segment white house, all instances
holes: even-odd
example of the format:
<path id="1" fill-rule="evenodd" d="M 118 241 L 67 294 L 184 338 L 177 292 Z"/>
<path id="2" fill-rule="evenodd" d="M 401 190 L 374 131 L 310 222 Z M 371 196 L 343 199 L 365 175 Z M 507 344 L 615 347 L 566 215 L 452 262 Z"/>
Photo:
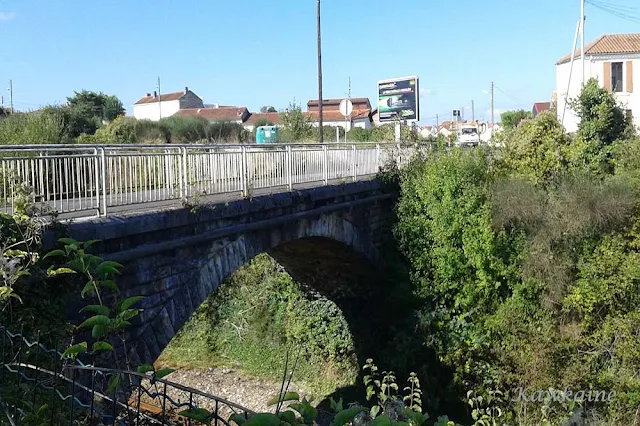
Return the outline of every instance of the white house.
<path id="1" fill-rule="evenodd" d="M 600 86 L 612 91 L 617 99 L 624 109 L 627 116 L 633 118 L 635 126 L 640 124 L 640 62 L 640 34 L 631 34 L 604 35 L 585 46 L 585 82 L 590 78 L 596 78 L 599 82 Z M 571 54 L 558 61 L 556 65 L 557 89 L 557 109 L 558 119 L 562 121 L 568 132 L 575 132 L 578 127 L 579 120 L 566 101 L 578 96 L 581 89 L 582 73 L 580 50 L 575 52 L 572 74 L 570 79 L 571 61 Z"/>
<path id="2" fill-rule="evenodd" d="M 149 93 L 134 104 L 133 109 L 133 114 L 136 119 L 146 119 L 154 121 L 158 121 L 159 119 L 169 117 L 181 110 L 191 108 L 204 108 L 202 99 L 186 87 L 183 92 L 169 93 L 158 96 L 157 92 Z"/>

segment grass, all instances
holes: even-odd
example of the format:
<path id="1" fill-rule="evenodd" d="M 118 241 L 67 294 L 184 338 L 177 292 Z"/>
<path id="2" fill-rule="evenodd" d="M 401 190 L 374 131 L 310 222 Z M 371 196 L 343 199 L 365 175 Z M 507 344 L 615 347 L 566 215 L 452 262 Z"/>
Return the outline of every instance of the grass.
<path id="1" fill-rule="evenodd" d="M 188 369 L 231 368 L 238 370 L 240 374 L 275 382 L 281 380 L 288 350 L 292 360 L 300 350 L 300 357 L 293 380 L 311 397 L 320 400 L 341 387 L 353 384 L 357 378 L 358 367 L 348 326 L 341 312 L 333 302 L 326 300 L 310 300 L 285 271 L 272 258 L 262 254 L 237 272 L 203 303 L 165 349 L 157 361 L 160 365 Z"/>

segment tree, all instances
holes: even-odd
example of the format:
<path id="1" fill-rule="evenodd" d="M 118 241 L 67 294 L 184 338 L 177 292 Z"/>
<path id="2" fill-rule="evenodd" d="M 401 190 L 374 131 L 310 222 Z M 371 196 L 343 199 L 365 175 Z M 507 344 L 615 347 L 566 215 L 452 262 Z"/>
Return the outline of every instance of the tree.
<path id="1" fill-rule="evenodd" d="M 616 141 L 624 138 L 628 124 L 623 111 L 610 91 L 599 86 L 597 79 L 591 78 L 583 87 L 578 97 L 571 100 L 570 105 L 580 119 L 577 135 L 577 148 L 575 159 L 577 165 L 585 165 L 593 171 L 612 172 L 610 146 Z"/>
<path id="2" fill-rule="evenodd" d="M 521 121 L 527 119 L 532 119 L 533 117 L 532 113 L 528 111 L 520 110 L 515 110 L 513 111 L 507 111 L 501 114 L 501 120 L 502 126 L 506 129 L 511 129 L 516 128 Z"/>
<path id="3" fill-rule="evenodd" d="M 312 126 L 310 122 L 310 118 L 302 112 L 301 106 L 295 103 L 295 101 L 290 104 L 288 109 L 282 114 L 282 122 L 287 133 L 292 142 L 299 142 L 310 136 L 312 132 Z"/>
<path id="4" fill-rule="evenodd" d="M 515 175 L 525 176 L 536 184 L 544 186 L 554 181 L 565 169 L 569 161 L 569 152 L 572 141 L 554 115 L 548 112 L 544 112 L 532 120 L 525 122 L 509 134 L 509 138 L 505 141 L 504 162 Z"/>
<path id="5" fill-rule="evenodd" d="M 263 106 L 260 108 L 260 112 L 263 113 L 274 113 L 278 111 L 272 106 Z"/>
<path id="6" fill-rule="evenodd" d="M 106 120 L 110 121 L 114 120 L 117 116 L 124 115 L 125 111 L 121 101 L 115 96 L 84 90 L 80 92 L 74 92 L 74 96 L 67 98 L 69 106 L 87 119 L 96 118 L 100 120 Z"/>

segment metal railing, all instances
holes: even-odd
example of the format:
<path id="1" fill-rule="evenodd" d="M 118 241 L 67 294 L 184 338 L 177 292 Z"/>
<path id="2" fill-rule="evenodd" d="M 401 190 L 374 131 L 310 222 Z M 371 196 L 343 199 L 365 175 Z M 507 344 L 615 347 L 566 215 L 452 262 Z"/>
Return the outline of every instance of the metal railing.
<path id="1" fill-rule="evenodd" d="M 204 424 L 220 426 L 231 426 L 230 417 L 237 414 L 247 417 L 252 411 L 226 400 L 189 387 L 147 374 L 97 367 L 63 357 L 59 350 L 47 348 L 39 339 L 29 340 L 19 333 L 13 333 L 0 325 L 0 425 L 31 424 L 66 425 L 191 425 Z M 193 412 L 205 417 L 199 421 L 192 421 Z"/>
<path id="2" fill-rule="evenodd" d="M 116 146 L 66 145 L 0 146 L 0 175 L 2 179 L 0 190 L 0 209 L 10 213 L 26 198 L 57 213 L 80 212 L 84 215 L 107 216 L 110 207 L 124 206 L 179 199 L 185 200 L 194 195 L 209 195 L 235 193 L 246 198 L 255 190 L 267 188 L 293 189 L 295 185 L 306 184 L 328 185 L 331 181 L 342 180 L 354 181 L 376 174 L 386 163 L 405 163 L 416 149 L 415 145 L 361 143 L 357 144 L 313 145 L 275 145 L 267 146 L 245 145 L 120 145 Z"/>

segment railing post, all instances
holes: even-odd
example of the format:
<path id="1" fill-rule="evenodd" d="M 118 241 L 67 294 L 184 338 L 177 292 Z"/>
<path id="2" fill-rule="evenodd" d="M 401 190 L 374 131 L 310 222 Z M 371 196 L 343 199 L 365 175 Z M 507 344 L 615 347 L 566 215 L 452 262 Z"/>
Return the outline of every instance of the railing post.
<path id="1" fill-rule="evenodd" d="M 323 145 L 323 177 L 324 185 L 327 186 L 328 184 L 328 147 L 325 143 L 325 145 Z"/>
<path id="2" fill-rule="evenodd" d="M 354 182 L 357 181 L 357 168 L 356 155 L 357 153 L 355 144 L 352 144 L 352 160 L 353 180 Z"/>
<path id="3" fill-rule="evenodd" d="M 187 159 L 187 151 L 185 146 L 180 148 L 182 154 L 181 157 L 182 165 L 181 170 L 182 168 L 181 179 L 181 194 L 183 200 L 187 200 L 188 196 L 188 182 Z"/>
<path id="4" fill-rule="evenodd" d="M 107 200 L 106 171 L 106 167 L 107 167 L 105 151 L 104 147 L 99 147 L 100 153 L 101 172 L 102 194 L 102 215 L 107 217 Z"/>
<path id="5" fill-rule="evenodd" d="M 286 148 L 286 155 L 287 161 L 286 160 L 288 188 L 290 192 L 291 190 L 292 192 L 293 182 L 293 163 L 292 150 L 291 145 L 287 145 Z"/>
<path id="6" fill-rule="evenodd" d="M 378 143 L 376 143 L 376 166 L 378 170 L 380 170 L 382 166 L 380 163 L 380 144 Z"/>
<path id="7" fill-rule="evenodd" d="M 249 195 L 248 180 L 248 169 L 247 156 L 246 147 L 242 145 L 241 150 L 241 178 L 242 194 L 246 199 Z"/>

